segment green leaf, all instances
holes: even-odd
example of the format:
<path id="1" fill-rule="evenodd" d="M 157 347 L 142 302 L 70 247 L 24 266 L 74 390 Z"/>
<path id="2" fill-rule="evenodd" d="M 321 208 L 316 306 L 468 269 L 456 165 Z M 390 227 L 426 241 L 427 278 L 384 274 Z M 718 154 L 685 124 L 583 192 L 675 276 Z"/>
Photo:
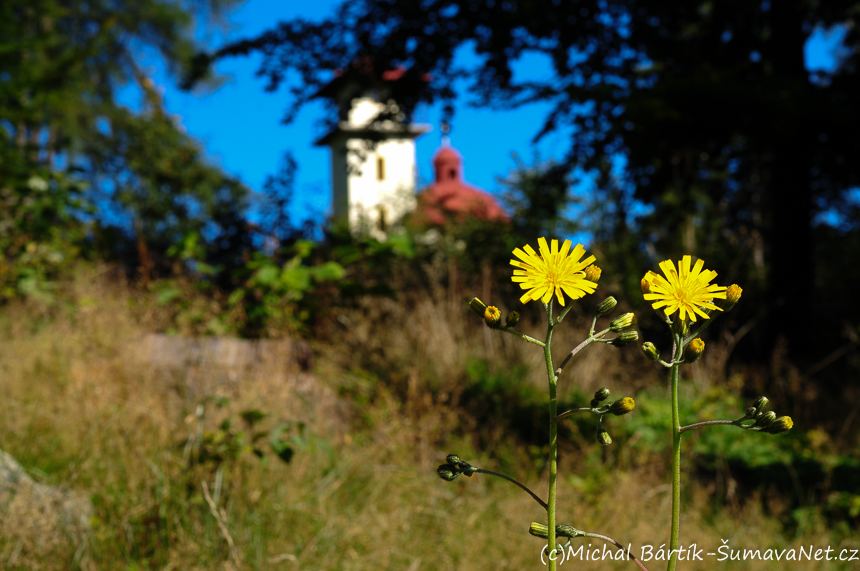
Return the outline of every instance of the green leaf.
<path id="1" fill-rule="evenodd" d="M 288 291 L 303 293 L 311 289 L 311 273 L 309 268 L 302 266 L 285 268 L 281 275 L 281 282 Z"/>
<path id="2" fill-rule="evenodd" d="M 172 287 L 168 286 L 160 290 L 157 295 L 156 300 L 159 305 L 165 305 L 180 297 L 182 293 L 179 289 Z"/>
<path id="3" fill-rule="evenodd" d="M 247 423 L 252 426 L 267 416 L 267 414 L 257 409 L 242 411 L 240 415 L 243 419 Z"/>
<path id="4" fill-rule="evenodd" d="M 240 301 L 244 298 L 246 291 L 244 288 L 239 288 L 230 294 L 227 300 L 227 305 L 231 307 L 236 305 Z"/>
<path id="5" fill-rule="evenodd" d="M 345 271 L 341 265 L 334 261 L 330 261 L 322 264 L 322 265 L 311 268 L 314 278 L 319 281 L 337 280 L 343 278 Z"/>
<path id="6" fill-rule="evenodd" d="M 272 264 L 261 267 L 258 271 L 257 271 L 253 279 L 256 284 L 267 286 L 273 286 L 278 281 L 279 273 L 278 267 Z"/>

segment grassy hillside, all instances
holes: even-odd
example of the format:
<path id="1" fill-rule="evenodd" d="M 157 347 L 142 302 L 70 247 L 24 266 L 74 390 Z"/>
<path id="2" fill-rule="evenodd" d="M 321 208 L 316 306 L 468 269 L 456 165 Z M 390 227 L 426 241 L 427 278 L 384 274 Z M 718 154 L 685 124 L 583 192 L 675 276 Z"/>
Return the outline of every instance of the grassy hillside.
<path id="1" fill-rule="evenodd" d="M 546 493 L 544 384 L 541 351 L 510 336 L 493 334 L 446 292 L 404 302 L 372 298 L 339 313 L 328 333 L 310 342 L 315 356 L 312 369 L 304 372 L 290 354 L 269 356 L 257 366 L 239 371 L 219 371 L 196 365 L 169 369 L 153 366 L 140 348 L 146 334 L 163 327 L 159 306 L 147 295 L 87 269 L 69 286 L 68 303 L 50 310 L 21 304 L 0 309 L 0 448 L 15 457 L 37 481 L 88 495 L 94 509 L 88 528 L 74 529 L 48 514 L 22 509 L 0 511 L 0 567 L 11 569 L 468 569 L 540 569 L 540 540 L 527 535 L 529 522 L 542 520 L 542 510 L 532 499 L 506 482 L 482 475 L 443 483 L 434 470 L 453 451 L 476 466 L 512 474 L 542 495 Z M 851 494 L 824 480 L 799 460 L 816 456 L 807 434 L 783 439 L 716 427 L 686 440 L 685 506 L 681 540 L 715 552 L 725 538 L 736 548 L 859 547 Z M 660 545 L 668 540 L 669 494 L 665 381 L 632 346 L 623 349 L 592 347 L 566 371 L 560 385 L 562 402 L 583 407 L 594 390 L 606 384 L 617 395 L 637 398 L 634 413 L 607 421 L 615 443 L 606 449 L 594 444 L 590 421 L 567 422 L 562 430 L 560 520 L 577 528 L 611 535 L 624 543 Z M 720 379 L 704 360 L 686 381 L 688 414 L 701 418 L 741 406 L 742 378 Z M 681 569 L 771 569 L 782 564 L 765 561 L 717 563 L 712 557 Z M 554 340 L 559 353 L 579 341 L 580 319 L 569 319 Z M 796 569 L 849 569 L 858 563 L 792 562 Z M 635 569 L 631 562 L 581 562 L 580 569 Z M 818 451 L 832 462 L 823 474 L 832 480 L 848 460 Z M 648 569 L 662 569 L 666 563 L 650 561 Z M 826 503 L 838 492 L 835 508 Z M 830 485 L 828 497 L 816 492 Z"/>

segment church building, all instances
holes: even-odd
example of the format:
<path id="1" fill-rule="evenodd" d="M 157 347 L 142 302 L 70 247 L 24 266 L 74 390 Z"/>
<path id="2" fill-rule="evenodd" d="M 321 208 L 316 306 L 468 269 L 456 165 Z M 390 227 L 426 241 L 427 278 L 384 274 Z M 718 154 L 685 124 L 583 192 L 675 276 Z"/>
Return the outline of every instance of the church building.
<path id="1" fill-rule="evenodd" d="M 370 235 L 384 240 L 391 224 L 414 212 L 414 220 L 421 224 L 441 225 L 450 220 L 461 222 L 467 217 L 489 220 L 507 221 L 509 217 L 490 194 L 463 181 L 463 157 L 445 142 L 433 158 L 434 182 L 416 198 L 416 162 L 415 139 L 430 130 L 429 125 L 404 123 L 404 116 L 395 99 L 396 94 L 406 93 L 419 82 L 426 82 L 430 78 L 425 74 L 416 74 L 400 68 L 377 74 L 368 58 L 353 63 L 347 70 L 338 72 L 333 80 L 319 91 L 315 96 L 331 98 L 338 108 L 338 121 L 330 131 L 317 140 L 315 144 L 329 147 L 331 152 L 332 210 L 334 220 L 347 223 L 352 233 Z"/>

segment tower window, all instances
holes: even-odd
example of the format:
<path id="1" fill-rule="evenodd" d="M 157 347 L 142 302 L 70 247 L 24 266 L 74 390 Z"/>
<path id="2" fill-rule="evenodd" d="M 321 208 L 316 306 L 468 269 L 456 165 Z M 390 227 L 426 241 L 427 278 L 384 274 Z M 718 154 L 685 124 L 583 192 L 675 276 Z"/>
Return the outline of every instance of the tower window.
<path id="1" fill-rule="evenodd" d="M 377 205 L 377 228 L 384 233 L 387 229 L 387 210 L 385 206 L 381 205 Z"/>
<path id="2" fill-rule="evenodd" d="M 377 180 L 382 182 L 385 178 L 385 163 L 383 157 L 377 157 Z"/>

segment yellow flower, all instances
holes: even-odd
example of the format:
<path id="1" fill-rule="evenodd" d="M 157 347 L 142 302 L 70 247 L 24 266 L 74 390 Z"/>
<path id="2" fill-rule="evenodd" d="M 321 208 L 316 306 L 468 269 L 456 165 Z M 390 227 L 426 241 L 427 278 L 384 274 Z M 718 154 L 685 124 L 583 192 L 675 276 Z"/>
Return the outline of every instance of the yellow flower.
<path id="1" fill-rule="evenodd" d="M 489 327 L 494 328 L 498 326 L 500 322 L 501 316 L 500 310 L 494 306 L 489 306 L 485 309 L 484 318 L 486 323 Z"/>
<path id="2" fill-rule="evenodd" d="M 581 260 L 586 251 L 580 243 L 570 253 L 571 241 L 565 240 L 559 252 L 558 240 L 552 240 L 549 248 L 544 237 L 538 239 L 540 255 L 529 245 L 524 246 L 525 252 L 517 247 L 512 253 L 520 260 L 511 260 L 510 264 L 522 269 L 515 269 L 512 281 L 519 284 L 522 289 L 529 290 L 519 299 L 522 303 L 540 299 L 544 303 L 549 303 L 554 293 L 562 307 L 565 303 L 562 292 L 572 299 L 577 299 L 595 291 L 597 284 L 587 279 L 584 269 L 596 260 L 593 255 Z"/>
<path id="3" fill-rule="evenodd" d="M 698 260 L 691 271 L 691 256 L 686 255 L 679 263 L 677 272 L 674 263 L 669 259 L 658 264 L 666 277 L 649 271 L 643 279 L 643 291 L 648 290 L 644 295 L 644 300 L 655 301 L 652 305 L 655 310 L 663 308 L 666 316 L 670 316 L 677 310 L 682 321 L 689 320 L 696 322 L 696 314 L 705 319 L 709 318 L 702 309 L 721 310 L 711 301 L 726 298 L 725 287 L 708 283 L 718 275 L 714 270 L 701 270 L 704 264 L 703 260 Z"/>

